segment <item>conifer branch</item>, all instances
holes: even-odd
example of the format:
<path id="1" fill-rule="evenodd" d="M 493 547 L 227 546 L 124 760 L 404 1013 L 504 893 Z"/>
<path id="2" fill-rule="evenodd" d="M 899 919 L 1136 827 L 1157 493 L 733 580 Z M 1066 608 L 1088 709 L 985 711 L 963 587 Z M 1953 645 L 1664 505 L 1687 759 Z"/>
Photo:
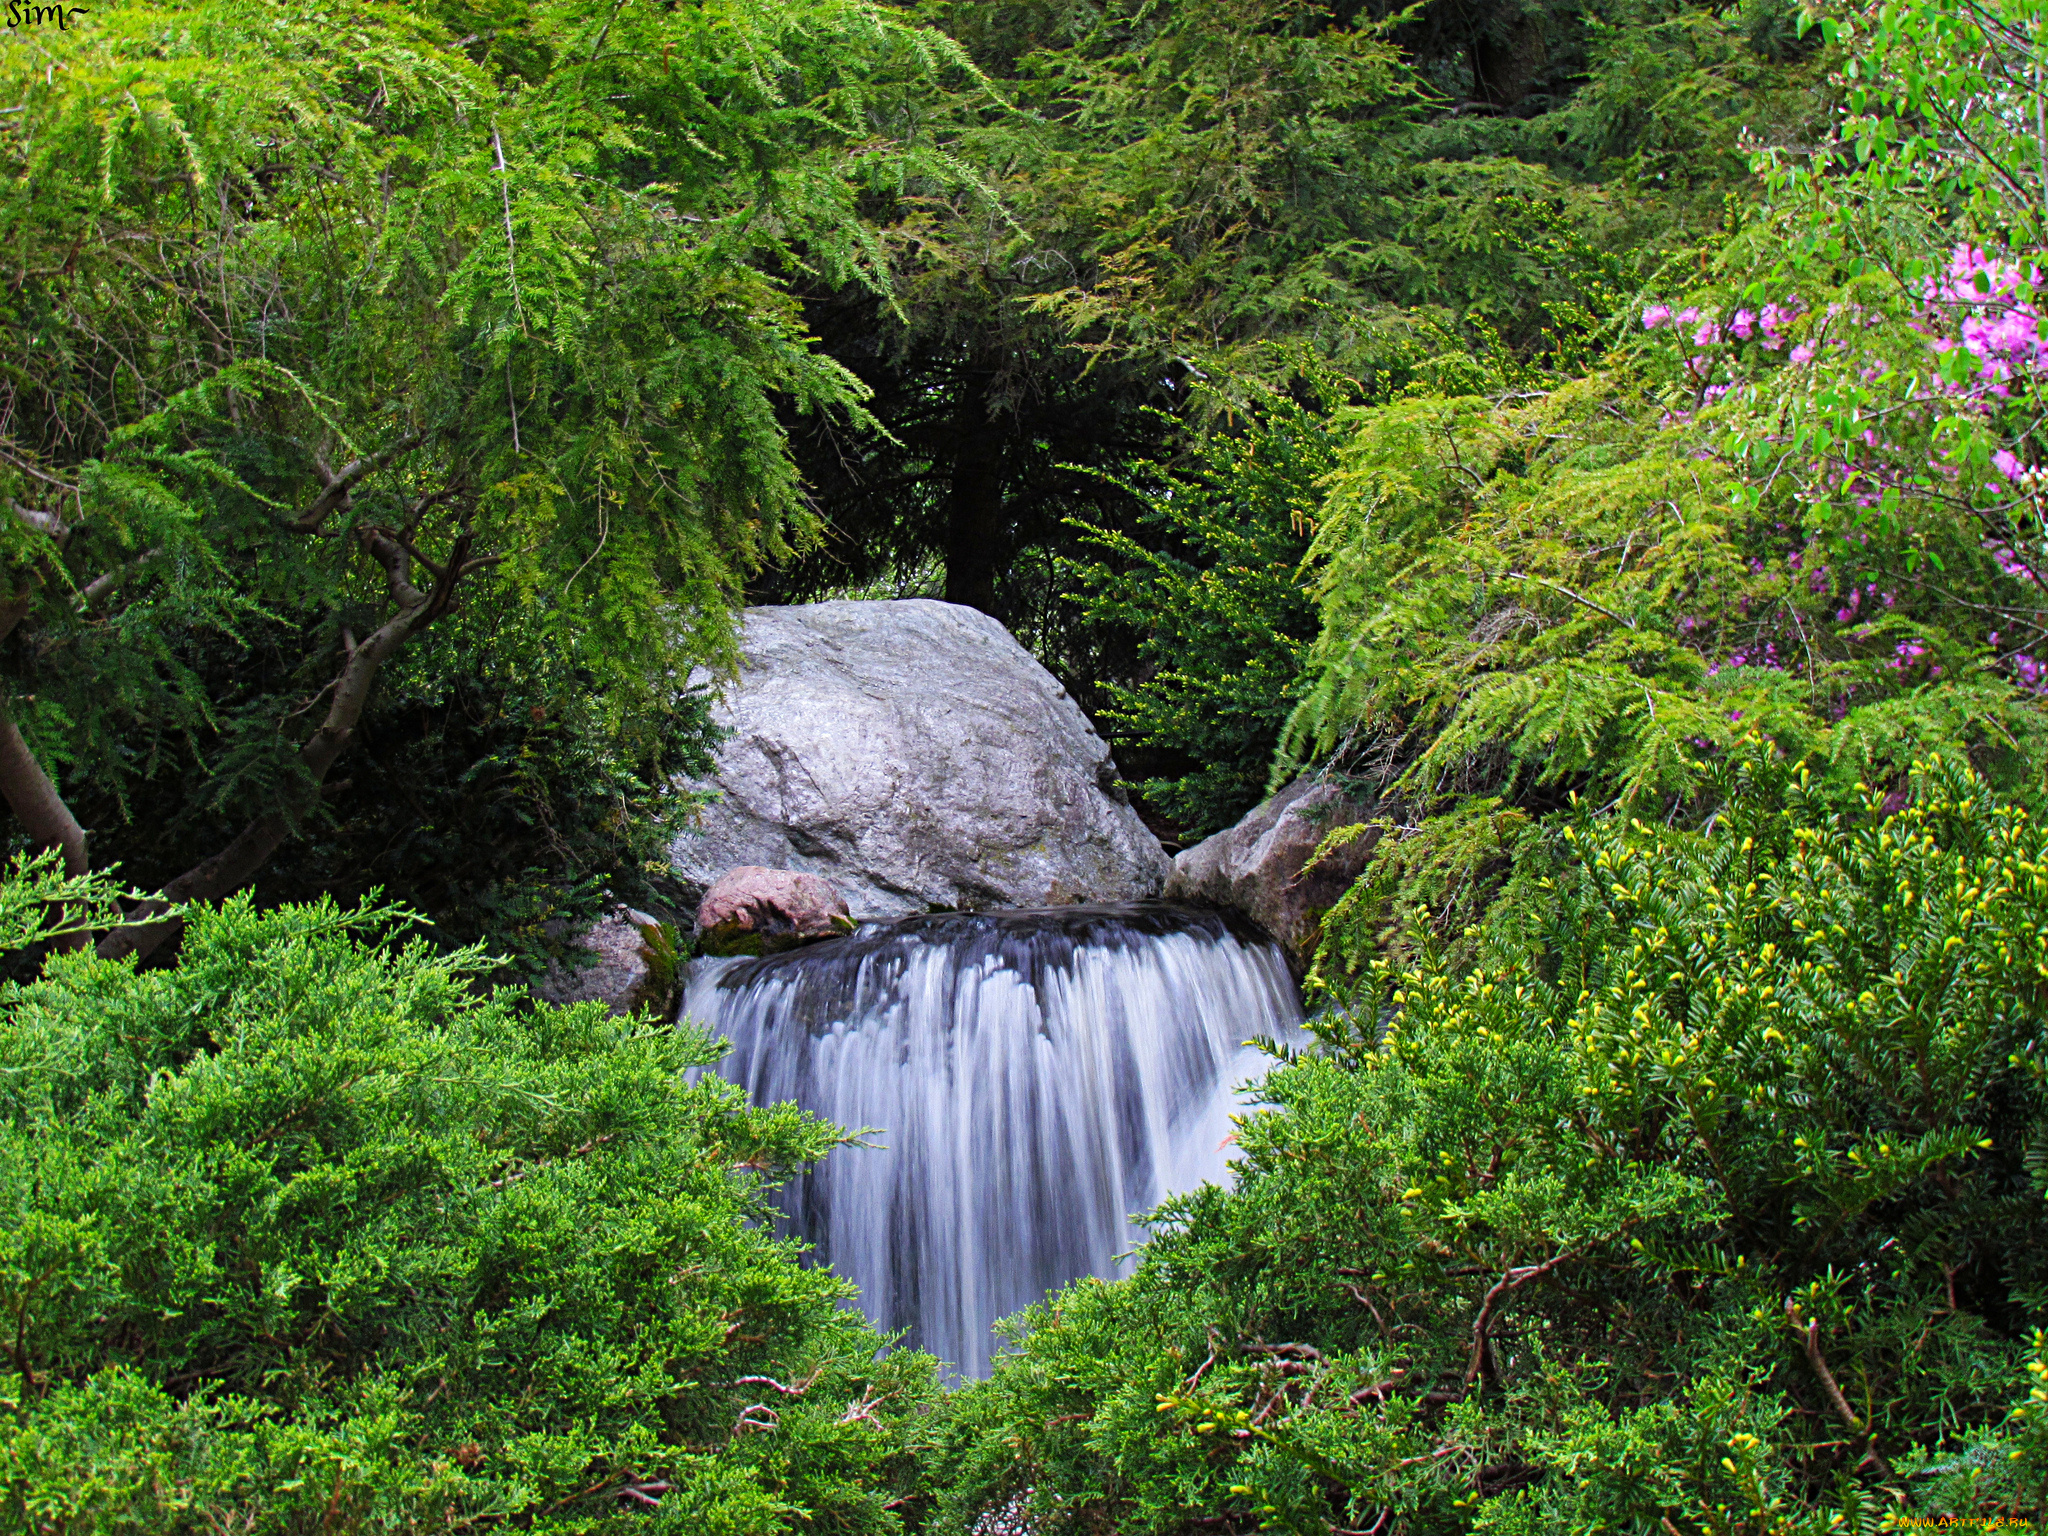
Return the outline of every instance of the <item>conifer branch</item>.
<path id="1" fill-rule="evenodd" d="M 290 531 L 301 533 L 317 532 L 328 517 L 338 508 L 346 503 L 356 485 L 367 476 L 386 466 L 424 441 L 425 433 L 415 431 L 402 436 L 384 449 L 351 462 L 338 472 L 329 474 L 316 461 L 315 469 L 324 487 L 300 516 L 288 525 Z"/>
<path id="2" fill-rule="evenodd" d="M 1579 593 L 1543 578 L 1514 571 L 1504 573 L 1506 579 L 1529 581 L 1557 592 L 1578 603 L 1604 615 L 1631 630 L 1638 629 L 1636 623 L 1599 603 Z"/>
<path id="3" fill-rule="evenodd" d="M 164 553 L 161 546 L 153 546 L 131 560 L 108 570 L 89 582 L 78 592 L 77 605 L 80 612 L 88 612 L 102 599 L 107 596 L 148 562 Z"/>
<path id="4" fill-rule="evenodd" d="M 162 915 L 179 903 L 220 900 L 249 882 L 296 830 L 298 819 L 318 802 L 328 772 L 351 743 L 380 667 L 410 639 L 453 605 L 453 592 L 469 565 L 466 558 L 471 536 L 463 531 L 429 592 L 422 592 L 410 579 L 411 556 L 382 529 L 366 528 L 360 534 L 363 549 L 384 568 L 397 612 L 376 630 L 347 649 L 324 721 L 295 757 L 300 780 L 282 807 L 254 818 L 227 846 L 167 884 L 160 897 L 138 907 L 127 923 L 109 933 L 96 947 L 102 959 L 149 954 L 182 931 L 183 918 Z"/>

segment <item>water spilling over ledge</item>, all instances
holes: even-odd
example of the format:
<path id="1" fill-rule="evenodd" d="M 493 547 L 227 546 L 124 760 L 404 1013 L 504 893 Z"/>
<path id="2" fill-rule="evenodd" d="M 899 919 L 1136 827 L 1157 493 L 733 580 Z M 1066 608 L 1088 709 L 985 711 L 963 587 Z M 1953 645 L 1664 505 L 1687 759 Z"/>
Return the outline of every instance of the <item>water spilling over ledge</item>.
<path id="1" fill-rule="evenodd" d="M 1243 1044 L 1255 1036 L 1294 1038 L 1300 1026 L 1298 1000 L 1279 952 L 1213 913 L 1158 905 L 1117 905 L 906 918 L 778 957 L 695 961 L 681 1011 L 734 1043 L 720 1070 L 761 1103 L 791 1100 L 846 1127 L 879 1126 L 881 1150 L 844 1149 L 781 1194 L 791 1229 L 816 1245 L 817 1257 L 860 1286 L 862 1308 L 884 1329 L 908 1328 L 907 1344 L 934 1352 L 968 1377 L 987 1374 L 995 1320 L 1086 1274 L 1109 1276 L 1143 1234 L 1128 1219 L 1172 1194 L 1224 1176 L 1235 1086 L 1260 1074 L 1265 1059 Z"/>

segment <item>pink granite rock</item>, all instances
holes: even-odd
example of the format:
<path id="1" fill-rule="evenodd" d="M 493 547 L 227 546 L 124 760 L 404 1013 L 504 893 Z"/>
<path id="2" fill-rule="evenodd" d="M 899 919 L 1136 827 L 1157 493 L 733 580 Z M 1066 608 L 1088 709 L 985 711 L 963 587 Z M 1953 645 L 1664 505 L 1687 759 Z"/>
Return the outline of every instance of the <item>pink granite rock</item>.
<path id="1" fill-rule="evenodd" d="M 711 955 L 759 955 L 779 952 L 851 931 L 853 926 L 847 904 L 831 881 L 815 874 L 742 865 L 726 872 L 713 883 L 699 906 L 696 924 L 700 953 Z"/>

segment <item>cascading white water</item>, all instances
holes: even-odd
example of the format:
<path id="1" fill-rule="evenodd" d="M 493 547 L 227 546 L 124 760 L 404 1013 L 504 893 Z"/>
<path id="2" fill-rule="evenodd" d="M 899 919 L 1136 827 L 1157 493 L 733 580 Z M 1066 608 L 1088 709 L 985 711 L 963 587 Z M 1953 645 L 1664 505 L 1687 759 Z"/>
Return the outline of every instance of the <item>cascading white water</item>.
<path id="1" fill-rule="evenodd" d="M 1225 1173 L 1236 1087 L 1270 1064 L 1243 1042 L 1298 1034 L 1298 999 L 1277 948 L 1243 939 L 1218 915 L 1163 906 L 1119 906 L 908 918 L 765 960 L 697 960 L 690 969 L 681 1013 L 733 1041 L 720 1070 L 761 1104 L 789 1100 L 846 1127 L 880 1127 L 882 1150 L 845 1149 L 782 1193 L 790 1228 L 816 1245 L 815 1257 L 859 1285 L 862 1307 L 884 1330 L 907 1329 L 906 1344 L 933 1352 L 967 1377 L 988 1374 L 994 1321 L 1085 1275 L 1107 1276 L 1142 1237 L 1128 1217 Z"/>

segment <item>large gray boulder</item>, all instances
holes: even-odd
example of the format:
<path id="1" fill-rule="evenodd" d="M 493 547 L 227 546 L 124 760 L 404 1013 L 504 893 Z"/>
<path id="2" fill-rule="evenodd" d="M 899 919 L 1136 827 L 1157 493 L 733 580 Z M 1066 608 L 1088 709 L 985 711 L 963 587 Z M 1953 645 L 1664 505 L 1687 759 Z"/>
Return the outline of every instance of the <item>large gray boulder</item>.
<path id="1" fill-rule="evenodd" d="M 713 715 L 733 735 L 719 748 L 717 774 L 703 786 L 721 795 L 671 847 L 671 865 L 697 897 L 735 865 L 806 871 L 830 878 L 858 919 L 895 917 L 937 908 L 982 909 L 1156 897 L 1171 867 L 1162 848 L 1128 803 L 1107 747 L 1062 688 L 997 621 L 971 608 L 927 600 L 833 602 L 746 610 L 741 640 L 742 666 Z"/>
<path id="2" fill-rule="evenodd" d="M 1374 811 L 1349 797 L 1339 786 L 1307 774 L 1289 784 L 1234 825 L 1179 853 L 1164 891 L 1165 899 L 1224 908 L 1251 920 L 1280 944 L 1298 975 L 1305 968 L 1321 935 L 1321 918 L 1363 871 L 1379 838 L 1376 830 L 1363 834 L 1304 875 L 1304 866 L 1325 837 L 1336 828 L 1369 820 Z"/>

